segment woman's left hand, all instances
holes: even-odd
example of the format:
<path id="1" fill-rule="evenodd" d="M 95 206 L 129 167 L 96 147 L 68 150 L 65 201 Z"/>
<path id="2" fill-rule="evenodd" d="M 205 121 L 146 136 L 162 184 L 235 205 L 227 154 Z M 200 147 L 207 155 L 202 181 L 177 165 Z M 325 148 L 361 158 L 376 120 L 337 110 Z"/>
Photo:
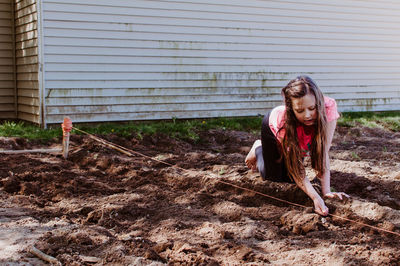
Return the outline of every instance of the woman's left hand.
<path id="1" fill-rule="evenodd" d="M 342 200 L 345 198 L 343 197 L 350 198 L 350 196 L 343 192 L 329 192 L 324 195 L 325 198 L 332 198 L 330 199 L 336 198 L 340 198 L 338 199 Z"/>

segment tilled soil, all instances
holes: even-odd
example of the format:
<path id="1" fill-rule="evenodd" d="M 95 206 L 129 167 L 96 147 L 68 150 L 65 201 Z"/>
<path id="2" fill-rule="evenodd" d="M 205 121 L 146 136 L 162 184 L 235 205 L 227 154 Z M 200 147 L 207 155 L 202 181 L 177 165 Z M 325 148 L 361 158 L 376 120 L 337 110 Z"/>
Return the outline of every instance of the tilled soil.
<path id="1" fill-rule="evenodd" d="M 29 252 L 32 246 L 57 259 L 64 265 L 101 265 L 105 264 L 132 265 L 192 264 L 207 265 L 321 264 L 344 265 L 400 265 L 400 236 L 340 219 L 337 215 L 400 234 L 400 134 L 381 129 L 338 127 L 331 152 L 332 188 L 336 191 L 344 191 L 352 197 L 345 202 L 327 199 L 327 205 L 334 216 L 322 217 L 312 212 L 312 201 L 293 184 L 264 181 L 245 167 L 244 158 L 257 136 L 246 132 L 215 130 L 201 133 L 200 142 L 180 141 L 161 135 L 142 138 L 124 138 L 114 135 L 102 136 L 107 140 L 145 155 L 128 156 L 105 146 L 85 136 L 72 135 L 70 156 L 66 161 L 59 154 L 27 153 L 10 155 L 0 154 L 0 263 L 38 265 L 44 263 Z M 24 139 L 0 138 L 0 149 L 48 148 L 30 143 Z M 270 198 L 266 194 L 307 207 L 298 207 Z M 251 190 L 243 190 L 219 181 L 227 182 Z M 313 180 L 314 187 L 319 188 L 318 180 Z M 312 179 L 313 170 L 306 169 Z"/>

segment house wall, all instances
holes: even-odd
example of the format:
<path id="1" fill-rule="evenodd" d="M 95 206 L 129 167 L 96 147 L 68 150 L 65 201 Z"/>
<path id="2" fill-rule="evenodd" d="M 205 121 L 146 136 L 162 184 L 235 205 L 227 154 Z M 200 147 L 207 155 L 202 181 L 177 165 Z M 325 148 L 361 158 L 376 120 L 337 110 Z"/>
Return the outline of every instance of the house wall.
<path id="1" fill-rule="evenodd" d="M 11 0 L 0 0 L 0 119 L 16 118 L 16 104 L 15 81 L 14 60 L 13 21 L 13 8 Z"/>
<path id="2" fill-rule="evenodd" d="M 400 2 L 382 1 L 337 0 L 328 2 L 320 0 L 283 1 L 235 0 L 134 0 L 97 1 L 83 0 L 43 0 L 43 18 L 45 77 L 45 110 L 47 123 L 60 122 L 66 114 L 75 122 L 98 121 L 212 117 L 221 116 L 242 116 L 262 114 L 281 102 L 280 89 L 291 79 L 300 74 L 307 74 L 316 80 L 323 92 L 337 99 L 340 111 L 391 110 L 400 110 Z"/>
<path id="3" fill-rule="evenodd" d="M 37 4 L 36 0 L 17 0 L 15 3 L 15 37 L 16 61 L 17 83 L 18 105 L 18 118 L 24 120 L 36 123 L 41 123 L 40 114 L 39 81 L 38 39 L 38 35 L 37 24 L 38 26 Z"/>

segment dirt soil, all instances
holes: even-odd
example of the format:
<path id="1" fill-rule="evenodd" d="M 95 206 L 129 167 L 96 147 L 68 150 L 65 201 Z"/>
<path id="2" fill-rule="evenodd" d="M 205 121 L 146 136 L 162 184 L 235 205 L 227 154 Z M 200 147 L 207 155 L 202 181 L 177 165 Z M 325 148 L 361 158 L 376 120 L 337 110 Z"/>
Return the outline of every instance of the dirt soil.
<path id="1" fill-rule="evenodd" d="M 186 170 L 179 169 L 138 155 L 130 157 L 100 144 L 86 136 L 72 135 L 70 157 L 66 160 L 58 154 L 0 154 L 0 263 L 11 265 L 40 265 L 45 263 L 30 253 L 32 246 L 57 259 L 64 265 L 102 265 L 106 264 L 131 265 L 195 264 L 200 265 L 262 265 L 266 264 L 293 265 L 400 265 L 400 236 L 382 232 L 332 216 L 322 217 L 312 212 L 312 201 L 294 185 L 264 181 L 245 167 L 244 158 L 257 136 L 247 132 L 211 130 L 201 133 L 200 143 L 176 140 L 160 135 L 140 139 L 135 137 L 124 138 L 114 135 L 102 136 L 107 140 Z M 335 191 L 344 191 L 352 197 L 349 201 L 326 200 L 332 214 L 400 233 L 400 134 L 381 129 L 338 127 L 331 152 L 331 166 L 332 186 Z M 14 138 L 0 138 L 0 149 L 28 149 L 60 146 L 59 139 L 45 146 Z M 252 192 L 242 190 L 219 182 L 221 180 L 309 207 L 295 207 Z M 317 189 L 320 184 L 314 179 L 313 183 Z M 308 168 L 309 177 L 313 178 L 313 172 Z"/>

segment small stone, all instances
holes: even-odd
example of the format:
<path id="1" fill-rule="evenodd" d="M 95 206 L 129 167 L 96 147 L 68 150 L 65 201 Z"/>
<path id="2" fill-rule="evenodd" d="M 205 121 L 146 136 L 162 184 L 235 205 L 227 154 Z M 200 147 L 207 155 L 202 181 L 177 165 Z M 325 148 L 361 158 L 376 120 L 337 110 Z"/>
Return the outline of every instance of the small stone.
<path id="1" fill-rule="evenodd" d="M 101 261 L 101 259 L 99 258 L 90 256 L 86 256 L 80 255 L 79 257 L 83 262 L 92 263 L 97 263 Z"/>
<path id="2" fill-rule="evenodd" d="M 129 235 L 119 235 L 118 238 L 118 240 L 124 241 L 128 241 L 132 240 L 132 237 Z"/>

